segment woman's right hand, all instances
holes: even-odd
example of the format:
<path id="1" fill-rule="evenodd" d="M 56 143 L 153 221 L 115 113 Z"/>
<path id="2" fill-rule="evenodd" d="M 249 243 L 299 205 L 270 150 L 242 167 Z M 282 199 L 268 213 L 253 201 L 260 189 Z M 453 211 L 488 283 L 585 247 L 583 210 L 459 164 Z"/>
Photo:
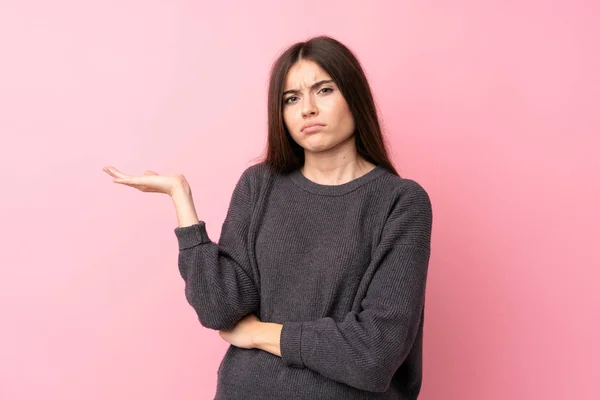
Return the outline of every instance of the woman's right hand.
<path id="1" fill-rule="evenodd" d="M 182 190 L 187 193 L 191 192 L 189 185 L 184 176 L 180 174 L 172 175 L 159 175 L 158 173 L 149 170 L 145 171 L 143 176 L 130 176 L 122 173 L 113 167 L 107 166 L 102 170 L 114 178 L 113 182 L 126 185 L 137 189 L 144 192 L 150 192 L 165 193 L 172 197 L 177 191 Z"/>

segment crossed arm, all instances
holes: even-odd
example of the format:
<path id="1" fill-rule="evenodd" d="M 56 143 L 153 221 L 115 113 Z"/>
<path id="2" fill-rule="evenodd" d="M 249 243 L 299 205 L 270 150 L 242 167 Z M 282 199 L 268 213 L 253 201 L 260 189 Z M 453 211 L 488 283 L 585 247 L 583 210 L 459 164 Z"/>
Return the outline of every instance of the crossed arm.
<path id="1" fill-rule="evenodd" d="M 349 312 L 342 321 L 335 321 L 331 318 L 322 318 L 312 321 L 291 321 L 281 324 L 260 322 L 254 315 L 259 309 L 260 299 L 256 283 L 252 277 L 245 247 L 247 231 L 246 217 L 240 211 L 248 207 L 247 185 L 241 180 L 236 187 L 218 244 L 211 242 L 206 233 L 203 221 L 193 226 L 176 229 L 180 248 L 179 269 L 186 283 L 186 297 L 196 311 L 203 326 L 220 331 L 223 338 L 240 347 L 258 348 L 281 357 L 288 367 L 312 369 L 329 378 L 364 390 L 385 391 L 389 385 L 392 377 L 411 349 L 421 324 L 424 302 L 431 227 L 431 206 L 428 196 L 420 186 L 413 185 L 392 212 L 384 229 L 380 246 L 372 260 L 378 265 L 359 310 Z"/>

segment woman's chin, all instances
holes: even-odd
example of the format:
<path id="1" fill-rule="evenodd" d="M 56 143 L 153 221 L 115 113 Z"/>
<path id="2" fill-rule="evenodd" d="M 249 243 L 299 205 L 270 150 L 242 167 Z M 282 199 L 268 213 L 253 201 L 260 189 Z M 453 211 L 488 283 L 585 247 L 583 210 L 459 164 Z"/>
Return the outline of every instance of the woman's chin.
<path id="1" fill-rule="evenodd" d="M 312 143 L 304 146 L 305 151 L 316 153 L 326 151 L 330 149 L 330 148 L 331 147 L 324 143 L 323 144 L 317 143 Z"/>
<path id="2" fill-rule="evenodd" d="M 318 134 L 312 134 L 312 135 L 306 138 L 305 139 L 303 144 L 305 149 L 311 149 L 315 150 L 319 149 L 323 150 L 322 149 L 330 146 L 330 141 L 325 139 L 328 139 L 322 135 Z"/>

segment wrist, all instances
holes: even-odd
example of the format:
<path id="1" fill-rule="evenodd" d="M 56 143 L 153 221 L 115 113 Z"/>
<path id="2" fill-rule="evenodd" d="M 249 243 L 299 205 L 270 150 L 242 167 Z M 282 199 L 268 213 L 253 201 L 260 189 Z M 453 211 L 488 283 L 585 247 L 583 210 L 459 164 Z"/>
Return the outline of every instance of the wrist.
<path id="1" fill-rule="evenodd" d="M 172 190 L 170 195 L 176 210 L 179 227 L 186 227 L 197 224 L 199 222 L 191 192 L 191 187 L 185 182 L 178 185 Z"/>
<path id="2" fill-rule="evenodd" d="M 282 328 L 282 324 L 263 322 L 259 322 L 256 327 L 252 339 L 253 347 L 280 356 L 280 337 Z"/>
<path id="3" fill-rule="evenodd" d="M 191 188 L 187 181 L 185 180 L 184 180 L 174 188 L 172 190 L 170 194 L 171 198 L 174 200 L 184 198 L 189 198 L 191 195 Z"/>
<path id="4" fill-rule="evenodd" d="M 264 331 L 266 323 L 260 321 L 256 321 L 254 328 L 252 331 L 251 343 L 254 348 L 258 348 L 260 349 L 264 344 L 264 339 L 265 335 Z"/>

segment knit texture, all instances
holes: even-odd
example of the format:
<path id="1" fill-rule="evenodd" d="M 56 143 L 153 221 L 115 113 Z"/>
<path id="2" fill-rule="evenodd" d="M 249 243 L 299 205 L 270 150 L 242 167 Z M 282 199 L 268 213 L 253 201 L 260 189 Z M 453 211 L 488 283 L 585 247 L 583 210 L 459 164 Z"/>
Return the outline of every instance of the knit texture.
<path id="1" fill-rule="evenodd" d="M 203 221 L 191 226 L 175 229 L 179 247 L 178 266 L 185 283 L 185 294 L 203 326 L 215 330 L 230 329 L 247 314 L 255 313 L 261 321 L 283 324 L 280 340 L 281 358 L 263 350 L 229 347 L 219 367 L 215 399 L 341 399 L 416 399 L 420 391 L 422 379 L 422 353 L 425 291 L 431 240 L 432 212 L 430 198 L 422 186 L 413 180 L 399 177 L 379 166 L 358 178 L 341 185 L 321 185 L 309 180 L 298 170 L 286 175 L 273 173 L 263 162 L 245 170 L 234 190 L 218 243 L 210 240 Z"/>

